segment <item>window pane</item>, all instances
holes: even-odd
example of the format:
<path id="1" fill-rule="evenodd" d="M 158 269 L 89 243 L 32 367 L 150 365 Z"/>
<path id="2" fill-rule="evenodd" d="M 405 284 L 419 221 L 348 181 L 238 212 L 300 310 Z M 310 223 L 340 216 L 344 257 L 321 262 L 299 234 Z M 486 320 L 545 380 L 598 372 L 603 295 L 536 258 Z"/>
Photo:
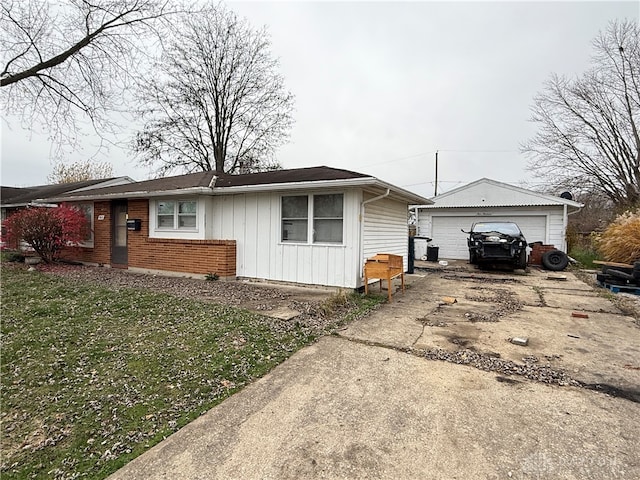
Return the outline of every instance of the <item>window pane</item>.
<path id="1" fill-rule="evenodd" d="M 282 198 L 282 218 L 297 218 L 299 219 L 304 218 L 304 219 L 308 218 L 308 196 L 286 196 Z"/>
<path id="2" fill-rule="evenodd" d="M 158 228 L 174 228 L 174 224 L 173 215 L 158 215 L 158 220 L 157 224 Z"/>
<path id="3" fill-rule="evenodd" d="M 82 212 L 86 220 L 86 226 L 85 224 L 83 239 L 85 242 L 89 242 L 93 241 L 93 203 L 85 203 L 76 205 L 78 209 Z"/>
<path id="4" fill-rule="evenodd" d="M 194 201 L 191 201 L 187 202 L 179 202 L 179 213 L 181 214 L 185 213 L 190 214 L 195 214 L 196 212 L 196 202 Z"/>
<path id="5" fill-rule="evenodd" d="M 180 215 L 179 218 L 179 228 L 195 228 L 196 226 L 196 216 L 194 215 Z"/>
<path id="6" fill-rule="evenodd" d="M 282 241 L 301 242 L 307 242 L 308 222 L 305 218 L 304 220 L 283 220 L 282 231 Z"/>
<path id="7" fill-rule="evenodd" d="M 327 195 L 314 195 L 314 242 L 323 243 L 342 243 L 343 239 L 343 194 L 329 194 Z"/>
<path id="8" fill-rule="evenodd" d="M 325 219 L 316 219 L 314 222 L 314 241 L 321 243 L 342 243 L 343 237 L 343 224 L 342 219 L 333 219 L 329 220 Z"/>
<path id="9" fill-rule="evenodd" d="M 158 215 L 173 215 L 175 210 L 175 202 L 171 201 L 161 201 L 157 202 L 157 210 Z"/>
<path id="10" fill-rule="evenodd" d="M 314 218 L 343 218 L 343 194 L 330 194 L 328 195 L 314 195 Z"/>

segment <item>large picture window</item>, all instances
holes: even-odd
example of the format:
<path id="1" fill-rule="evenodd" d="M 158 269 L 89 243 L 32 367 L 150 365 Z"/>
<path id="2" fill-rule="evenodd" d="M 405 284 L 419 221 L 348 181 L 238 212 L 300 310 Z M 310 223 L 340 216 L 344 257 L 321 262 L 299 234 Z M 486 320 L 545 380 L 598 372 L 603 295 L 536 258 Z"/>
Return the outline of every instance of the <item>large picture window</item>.
<path id="1" fill-rule="evenodd" d="M 343 194 L 320 194 L 312 195 L 283 196 L 281 206 L 282 231 L 281 238 L 282 242 L 303 243 L 309 243 L 309 239 L 314 243 L 334 243 L 341 244 L 343 240 Z"/>
<path id="2" fill-rule="evenodd" d="M 181 229 L 188 230 L 195 230 L 197 227 L 197 201 L 176 201 L 160 200 L 156 202 L 156 214 L 157 228 L 167 230 L 177 230 Z"/>

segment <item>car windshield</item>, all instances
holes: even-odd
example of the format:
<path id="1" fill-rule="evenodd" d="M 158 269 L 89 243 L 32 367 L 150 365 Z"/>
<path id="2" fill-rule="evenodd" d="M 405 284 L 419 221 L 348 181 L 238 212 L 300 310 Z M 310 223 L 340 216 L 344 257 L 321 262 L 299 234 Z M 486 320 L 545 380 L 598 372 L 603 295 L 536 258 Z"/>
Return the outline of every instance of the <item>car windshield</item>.
<path id="1" fill-rule="evenodd" d="M 474 233 L 483 233 L 496 232 L 507 235 L 512 236 L 516 236 L 521 235 L 519 228 L 515 223 L 501 222 L 484 222 L 480 223 L 477 223 L 473 226 L 472 231 Z"/>

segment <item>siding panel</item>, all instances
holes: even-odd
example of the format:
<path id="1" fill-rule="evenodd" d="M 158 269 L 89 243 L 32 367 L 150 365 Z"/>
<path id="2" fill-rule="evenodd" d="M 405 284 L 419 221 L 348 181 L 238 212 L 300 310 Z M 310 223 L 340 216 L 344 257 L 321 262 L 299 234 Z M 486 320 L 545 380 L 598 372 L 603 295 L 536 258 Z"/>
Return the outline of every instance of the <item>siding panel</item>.
<path id="1" fill-rule="evenodd" d="M 365 205 L 363 233 L 363 261 L 379 253 L 388 253 L 402 256 L 405 270 L 408 262 L 408 213 L 407 204 L 387 199 L 382 199 Z"/>
<path id="2" fill-rule="evenodd" d="M 343 245 L 290 244 L 280 242 L 281 224 L 280 213 L 281 193 L 275 192 L 233 195 L 233 202 L 224 197 L 214 197 L 214 238 L 236 239 L 237 251 L 237 275 L 241 277 L 351 288 L 357 288 L 360 276 L 359 269 L 359 242 L 360 234 L 359 213 L 361 193 L 357 188 L 335 192 L 344 194 L 343 229 Z M 334 193 L 326 191 L 305 191 L 298 194 Z"/>

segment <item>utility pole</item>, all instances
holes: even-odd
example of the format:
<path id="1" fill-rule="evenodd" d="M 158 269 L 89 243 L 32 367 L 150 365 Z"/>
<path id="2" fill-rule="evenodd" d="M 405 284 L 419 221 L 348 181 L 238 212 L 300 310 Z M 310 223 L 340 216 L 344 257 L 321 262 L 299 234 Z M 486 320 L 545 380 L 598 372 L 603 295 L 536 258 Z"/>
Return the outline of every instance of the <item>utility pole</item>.
<path id="1" fill-rule="evenodd" d="M 434 192 L 434 196 L 437 196 L 438 182 L 438 150 L 436 150 L 435 155 L 435 177 Z"/>

